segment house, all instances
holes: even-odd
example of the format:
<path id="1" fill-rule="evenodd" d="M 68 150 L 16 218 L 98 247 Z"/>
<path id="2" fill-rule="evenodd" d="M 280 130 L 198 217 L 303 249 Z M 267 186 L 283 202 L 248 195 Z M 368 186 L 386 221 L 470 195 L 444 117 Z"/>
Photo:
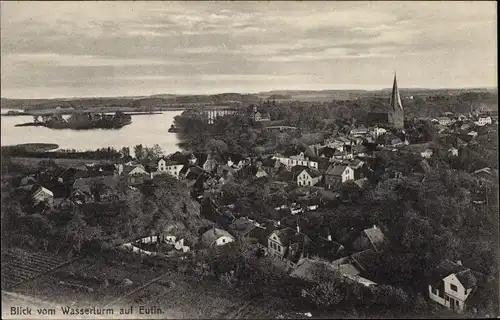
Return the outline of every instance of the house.
<path id="1" fill-rule="evenodd" d="M 344 151 L 340 151 L 338 148 L 334 153 L 333 158 L 332 156 L 331 160 L 338 160 L 353 159 L 354 157 L 353 153 L 351 152 Z"/>
<path id="2" fill-rule="evenodd" d="M 437 118 L 439 125 L 443 126 L 447 126 L 451 124 L 453 120 L 448 117 L 439 117 Z"/>
<path id="3" fill-rule="evenodd" d="M 224 230 L 220 229 L 214 227 L 208 230 L 204 233 L 202 234 L 201 239 L 203 245 L 208 248 L 212 247 L 216 247 L 225 245 L 229 243 L 234 242 L 235 239 L 231 234 Z"/>
<path id="4" fill-rule="evenodd" d="M 349 134 L 352 136 L 360 135 L 364 135 L 368 134 L 368 129 L 364 127 L 359 127 L 351 130 Z"/>
<path id="5" fill-rule="evenodd" d="M 296 230 L 289 228 L 278 229 L 272 232 L 268 238 L 268 250 L 269 254 L 275 256 L 285 263 L 286 268 L 294 268 L 299 261 L 305 256 L 307 248 L 311 241 L 308 236 L 300 232 L 299 226 Z"/>
<path id="6" fill-rule="evenodd" d="M 433 151 L 431 149 L 428 149 L 424 150 L 424 151 L 420 153 L 421 157 L 425 159 L 428 159 L 433 155 Z"/>
<path id="7" fill-rule="evenodd" d="M 319 171 L 305 167 L 299 166 L 293 168 L 294 173 L 298 173 L 296 176 L 296 181 L 298 186 L 313 186 L 320 182 L 321 178 L 321 174 Z"/>
<path id="8" fill-rule="evenodd" d="M 326 238 L 320 236 L 315 239 L 310 245 L 307 253 L 309 257 L 316 257 L 325 261 L 332 262 L 337 259 L 341 257 L 345 250 L 344 246 L 337 242 L 332 240 L 330 233 Z"/>
<path id="9" fill-rule="evenodd" d="M 477 137 L 478 133 L 475 131 L 471 131 L 467 134 L 472 137 Z"/>
<path id="10" fill-rule="evenodd" d="M 483 126 L 487 124 L 491 124 L 492 122 L 492 118 L 489 116 L 485 117 L 480 117 L 479 116 L 478 121 L 474 122 L 475 124 L 479 126 Z"/>
<path id="11" fill-rule="evenodd" d="M 163 173 L 167 173 L 176 178 L 179 178 L 181 169 L 184 167 L 184 164 L 174 161 L 170 161 L 172 160 L 161 158 L 158 162 L 157 172 L 162 174 Z"/>
<path id="12" fill-rule="evenodd" d="M 36 205 L 40 203 L 40 202 L 44 202 L 48 204 L 50 206 L 52 206 L 54 198 L 54 196 L 53 192 L 42 186 L 41 186 L 32 194 L 33 204 Z"/>
<path id="13" fill-rule="evenodd" d="M 345 278 L 349 279 L 351 281 L 362 285 L 366 287 L 370 287 L 378 284 L 374 282 L 359 275 L 362 273 L 354 266 L 355 265 L 348 263 L 344 263 L 346 264 L 339 264 L 335 265 L 335 268 L 337 272 Z"/>
<path id="14" fill-rule="evenodd" d="M 343 183 L 347 181 L 354 180 L 354 170 L 348 165 L 340 164 L 342 165 L 331 165 L 327 170 L 324 175 L 325 175 L 325 183 L 326 187 L 330 189 Z"/>
<path id="15" fill-rule="evenodd" d="M 269 176 L 274 176 L 278 170 L 281 164 L 278 160 L 271 158 L 265 158 L 258 161 L 257 162 L 257 167 L 261 167 L 268 175 Z"/>
<path id="16" fill-rule="evenodd" d="M 370 134 L 371 134 L 373 138 L 377 138 L 382 135 L 386 133 L 387 131 L 386 129 L 378 127 L 375 127 L 370 130 Z"/>
<path id="17" fill-rule="evenodd" d="M 123 166 L 121 170 L 121 175 L 125 176 L 130 184 L 140 184 L 144 182 L 145 180 L 150 179 L 152 175 L 147 172 L 142 165 L 137 165 L 139 166 Z"/>
<path id="18" fill-rule="evenodd" d="M 364 229 L 361 233 L 359 237 L 353 242 L 352 247 L 357 250 L 361 251 L 373 248 L 378 252 L 382 250 L 385 244 L 385 236 L 378 226 L 374 225 L 372 228 Z"/>
<path id="19" fill-rule="evenodd" d="M 189 181 L 194 181 L 198 179 L 198 177 L 204 173 L 203 169 L 197 166 L 190 166 L 185 170 L 186 166 L 181 171 L 182 173 L 185 169 L 184 177 L 184 178 Z"/>
<path id="20" fill-rule="evenodd" d="M 445 260 L 435 268 L 429 280 L 428 291 L 430 299 L 441 305 L 458 312 L 464 311 L 469 298 L 477 288 L 477 279 L 473 271 L 464 267 L 460 261 L 454 262 L 449 260 Z"/>
<path id="21" fill-rule="evenodd" d="M 229 226 L 230 230 L 237 239 L 239 239 L 258 238 L 251 232 L 257 228 L 257 224 L 253 221 L 245 217 L 241 217 L 237 219 Z"/>
<path id="22" fill-rule="evenodd" d="M 473 175 L 477 177 L 478 179 L 482 180 L 491 181 L 497 179 L 498 173 L 498 171 L 494 171 L 490 168 L 489 167 L 485 167 L 485 168 L 480 169 L 473 172 Z"/>
<path id="23" fill-rule="evenodd" d="M 328 274 L 336 275 L 337 271 L 334 266 L 324 261 L 310 259 L 308 258 L 302 258 L 297 264 L 297 265 L 291 273 L 290 276 L 295 278 L 299 278 L 311 282 L 319 282 L 323 280 L 321 276 L 328 276 Z"/>
<path id="24" fill-rule="evenodd" d="M 318 162 L 314 161 L 310 161 L 309 158 L 304 155 L 304 152 L 302 152 L 298 155 L 287 157 L 283 155 L 279 154 L 278 154 L 272 157 L 272 159 L 276 159 L 277 160 L 281 163 L 288 167 L 301 166 L 303 166 L 318 170 Z"/>
<path id="25" fill-rule="evenodd" d="M 265 177 L 269 176 L 269 175 L 262 167 L 258 167 L 257 169 L 256 167 L 256 173 L 253 175 L 258 178 Z"/>
<path id="26" fill-rule="evenodd" d="M 70 183 L 74 182 L 76 175 L 76 173 L 81 171 L 75 168 L 68 168 L 58 175 L 58 182 L 63 183 Z"/>
<path id="27" fill-rule="evenodd" d="M 457 157 L 455 156 L 459 156 L 458 155 L 459 150 L 457 148 L 453 147 L 449 149 L 448 148 L 448 152 L 452 155 L 451 156 Z"/>

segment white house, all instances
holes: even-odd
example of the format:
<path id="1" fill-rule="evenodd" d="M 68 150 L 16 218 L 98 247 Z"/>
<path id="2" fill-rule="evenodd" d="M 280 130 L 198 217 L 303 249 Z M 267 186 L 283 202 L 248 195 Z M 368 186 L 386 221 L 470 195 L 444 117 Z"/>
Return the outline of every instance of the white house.
<path id="1" fill-rule="evenodd" d="M 453 156 L 458 156 L 458 154 L 459 150 L 457 148 L 453 147 L 448 150 L 448 152 Z"/>
<path id="2" fill-rule="evenodd" d="M 33 193 L 32 197 L 34 204 L 35 205 L 36 205 L 41 202 L 47 202 L 50 206 L 53 202 L 54 195 L 53 192 L 43 187 L 40 187 Z"/>
<path id="3" fill-rule="evenodd" d="M 420 154 L 423 158 L 427 159 L 431 157 L 433 153 L 434 152 L 430 149 L 427 149 L 420 153 Z"/>
<path id="4" fill-rule="evenodd" d="M 313 169 L 305 168 L 298 174 L 296 179 L 298 187 L 299 186 L 313 186 L 320 182 L 321 179 L 321 175 L 319 171 Z"/>
<path id="5" fill-rule="evenodd" d="M 216 228 L 212 228 L 208 230 L 201 236 L 201 238 L 202 242 L 205 247 L 209 247 L 220 246 L 225 245 L 229 243 L 234 242 L 235 239 L 231 234 L 224 230 Z"/>
<path id="6" fill-rule="evenodd" d="M 295 156 L 286 157 L 282 155 L 276 155 L 271 158 L 275 159 L 286 166 L 291 167 L 297 166 L 298 165 L 307 167 L 318 170 L 318 162 L 314 161 L 310 161 L 307 157 L 305 157 L 303 152 L 302 151 L 299 155 Z"/>
<path id="7" fill-rule="evenodd" d="M 429 283 L 428 288 L 429 298 L 434 301 L 450 309 L 460 312 L 464 310 L 467 300 L 476 289 L 477 287 L 477 279 L 471 270 L 463 267 L 460 261 L 456 263 L 445 259 L 434 271 Z"/>
<path id="8" fill-rule="evenodd" d="M 446 126 L 450 125 L 452 122 L 452 120 L 448 117 L 438 117 L 437 119 L 439 123 L 439 125 Z"/>
<path id="9" fill-rule="evenodd" d="M 473 137 L 475 137 L 479 134 L 475 131 L 471 131 L 467 134 Z"/>
<path id="10" fill-rule="evenodd" d="M 377 127 L 373 127 L 375 128 L 371 129 L 371 133 L 374 138 L 376 138 L 386 133 L 387 131 L 386 129 Z"/>
<path id="11" fill-rule="evenodd" d="M 157 171 L 159 173 L 167 173 L 177 178 L 179 178 L 181 169 L 185 166 L 185 165 L 174 162 L 169 161 L 164 159 L 160 159 L 158 162 L 158 166 Z"/>
<path id="12" fill-rule="evenodd" d="M 491 124 L 492 123 L 492 119 L 489 115 L 488 117 L 479 117 L 478 121 L 475 122 L 475 124 L 479 126 L 483 126 L 487 124 Z"/>

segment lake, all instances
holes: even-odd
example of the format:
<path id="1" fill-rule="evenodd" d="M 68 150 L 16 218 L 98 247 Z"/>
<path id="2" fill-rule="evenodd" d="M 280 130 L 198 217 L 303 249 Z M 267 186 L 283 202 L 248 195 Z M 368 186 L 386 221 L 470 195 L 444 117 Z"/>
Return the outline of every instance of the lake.
<path id="1" fill-rule="evenodd" d="M 81 131 L 66 129 L 56 130 L 43 127 L 15 127 L 16 124 L 24 123 L 33 121 L 33 116 L 1 116 L 1 146 L 25 143 L 54 143 L 59 145 L 61 149 L 94 150 L 98 148 L 109 147 L 113 147 L 117 149 L 124 147 L 130 147 L 132 152 L 132 147 L 139 144 L 150 147 L 158 143 L 166 155 L 181 150 L 177 145 L 179 141 L 175 133 L 167 132 L 173 123 L 175 116 L 181 114 L 183 111 L 165 111 L 160 114 L 148 115 L 140 115 L 132 116 L 132 123 L 120 129 L 112 130 L 94 129 L 96 130 L 79 130 Z M 2 113 L 8 112 L 8 109 L 2 109 Z"/>

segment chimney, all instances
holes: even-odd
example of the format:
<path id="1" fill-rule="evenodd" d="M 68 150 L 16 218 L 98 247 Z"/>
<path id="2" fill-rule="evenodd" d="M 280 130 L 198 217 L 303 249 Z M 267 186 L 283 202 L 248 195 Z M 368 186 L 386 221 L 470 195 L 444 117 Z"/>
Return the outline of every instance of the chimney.
<path id="1" fill-rule="evenodd" d="M 298 224 L 297 223 L 296 230 L 297 234 L 301 233 L 300 232 L 300 228 Z"/>
<path id="2" fill-rule="evenodd" d="M 327 239 L 328 241 L 332 241 L 332 238 L 330 234 L 328 234 Z"/>
<path id="3" fill-rule="evenodd" d="M 462 264 L 461 260 L 457 260 L 457 264 L 461 266 L 462 266 Z"/>
<path id="4" fill-rule="evenodd" d="M 377 229 L 377 226 L 375 225 L 373 225 L 373 229 Z"/>
<path id="5" fill-rule="evenodd" d="M 150 172 L 150 178 L 153 179 L 153 172 Z"/>

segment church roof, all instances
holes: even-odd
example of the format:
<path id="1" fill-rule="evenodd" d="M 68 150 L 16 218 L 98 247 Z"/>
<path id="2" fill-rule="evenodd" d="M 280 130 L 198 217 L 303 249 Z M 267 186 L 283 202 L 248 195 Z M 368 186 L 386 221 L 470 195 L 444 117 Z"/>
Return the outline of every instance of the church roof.
<path id="1" fill-rule="evenodd" d="M 390 105 L 392 110 L 396 110 L 399 109 L 403 110 L 403 108 L 397 84 L 396 75 L 395 73 L 394 77 L 393 88 L 392 87 L 391 101 Z"/>

